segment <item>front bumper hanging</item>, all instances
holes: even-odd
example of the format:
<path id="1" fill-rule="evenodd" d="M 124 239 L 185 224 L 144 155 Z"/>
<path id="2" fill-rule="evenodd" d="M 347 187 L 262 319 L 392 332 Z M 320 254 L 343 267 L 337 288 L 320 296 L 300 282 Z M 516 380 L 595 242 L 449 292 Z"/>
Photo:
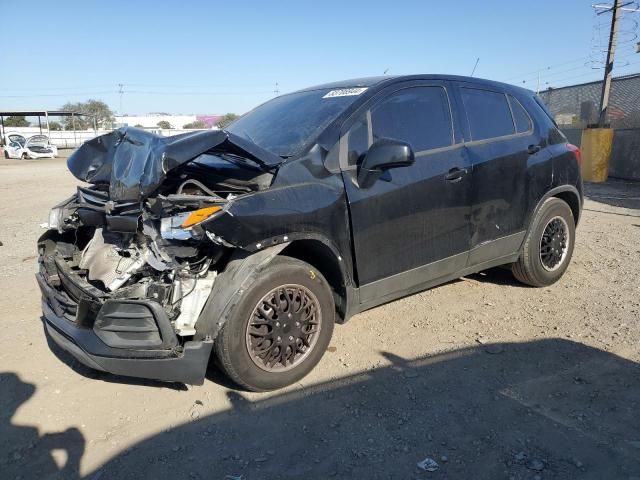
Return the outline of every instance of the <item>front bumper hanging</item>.
<path id="1" fill-rule="evenodd" d="M 89 285 L 84 285 L 81 279 L 58 265 L 58 276 L 53 282 L 65 287 L 59 289 L 52 286 L 45 272 L 36 273 L 36 278 L 42 294 L 43 321 L 49 337 L 59 346 L 85 365 L 94 369 L 120 375 L 199 385 L 203 383 L 213 344 L 213 340 L 187 341 L 180 347 L 166 314 L 159 304 L 152 301 L 120 300 L 112 299 L 100 302 L 96 296 L 100 292 Z"/>

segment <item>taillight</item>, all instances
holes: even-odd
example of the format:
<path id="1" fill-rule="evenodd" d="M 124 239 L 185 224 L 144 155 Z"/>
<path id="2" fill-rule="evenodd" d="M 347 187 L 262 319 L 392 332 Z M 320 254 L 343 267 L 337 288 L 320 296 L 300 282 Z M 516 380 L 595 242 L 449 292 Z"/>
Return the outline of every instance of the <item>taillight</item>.
<path id="1" fill-rule="evenodd" d="M 581 150 L 576 146 L 568 142 L 567 147 L 574 155 L 579 166 L 583 165 L 582 164 L 582 157 Z"/>

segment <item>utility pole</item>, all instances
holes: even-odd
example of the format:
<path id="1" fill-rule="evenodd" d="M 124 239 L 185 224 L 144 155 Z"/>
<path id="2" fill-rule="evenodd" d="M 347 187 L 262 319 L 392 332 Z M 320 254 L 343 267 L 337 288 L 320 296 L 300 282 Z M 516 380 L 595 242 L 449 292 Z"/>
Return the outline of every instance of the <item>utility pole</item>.
<path id="1" fill-rule="evenodd" d="M 614 63 L 614 59 L 617 40 L 617 32 L 620 14 L 622 6 L 622 0 L 614 0 L 614 5 L 610 8 L 598 13 L 598 15 L 611 11 L 612 15 L 609 39 L 607 55 L 605 64 L 604 77 L 600 99 L 600 108 L 598 124 L 601 128 L 605 126 L 611 86 L 611 82 Z M 596 8 L 599 6 L 593 6 Z"/>
<path id="2" fill-rule="evenodd" d="M 601 10 L 597 14 L 598 16 L 611 11 L 612 15 L 608 47 L 602 88 L 600 102 L 600 109 L 598 127 L 604 127 L 606 121 L 606 117 L 609 100 L 614 62 L 615 51 L 617 44 L 617 31 L 622 12 L 638 12 L 640 9 L 628 6 L 636 3 L 632 1 L 614 0 L 613 5 L 599 4 L 591 5 L 597 10 Z"/>
<path id="3" fill-rule="evenodd" d="M 124 85 L 121 83 L 118 84 L 119 88 L 119 114 L 122 115 L 123 115 L 123 110 L 122 112 L 123 107 L 123 103 L 122 105 L 124 91 L 123 89 Z"/>

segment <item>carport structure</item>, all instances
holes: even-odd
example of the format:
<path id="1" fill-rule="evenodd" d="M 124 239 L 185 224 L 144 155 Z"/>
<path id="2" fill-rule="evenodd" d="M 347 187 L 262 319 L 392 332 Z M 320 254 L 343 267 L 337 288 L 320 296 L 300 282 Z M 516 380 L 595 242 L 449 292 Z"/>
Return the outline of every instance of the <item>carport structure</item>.
<path id="1" fill-rule="evenodd" d="M 77 117 L 86 117 L 92 119 L 93 129 L 97 131 L 97 123 L 95 115 L 72 111 L 62 111 L 58 110 L 50 111 L 44 110 L 40 111 L 34 110 L 26 110 L 24 111 L 0 111 L 0 123 L 1 129 L 0 142 L 2 145 L 6 145 L 5 136 L 5 131 L 4 118 L 9 116 L 38 117 L 38 124 L 41 135 L 43 131 L 42 117 L 44 116 L 47 134 L 50 138 L 50 132 L 49 117 L 71 117 L 74 135 L 74 139 L 76 134 L 75 119 Z"/>

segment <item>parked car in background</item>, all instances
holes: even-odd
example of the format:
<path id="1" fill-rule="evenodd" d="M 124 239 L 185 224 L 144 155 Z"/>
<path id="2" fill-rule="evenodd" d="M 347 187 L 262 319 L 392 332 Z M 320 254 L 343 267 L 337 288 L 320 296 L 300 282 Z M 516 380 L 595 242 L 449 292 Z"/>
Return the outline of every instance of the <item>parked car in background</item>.
<path id="1" fill-rule="evenodd" d="M 54 158 L 58 155 L 58 151 L 57 147 L 51 144 L 48 135 L 37 134 L 26 138 L 22 135 L 17 133 L 9 133 L 6 135 L 7 145 L 4 146 L 5 158 L 10 159 L 26 159 L 49 158 Z"/>
<path id="2" fill-rule="evenodd" d="M 87 366 L 112 373 L 188 383 L 202 383 L 211 353 L 228 376 L 246 390 L 272 390 L 297 382 L 315 367 L 328 347 L 334 327 L 359 312 L 468 274 L 507 264 L 520 282 L 539 287 L 557 282 L 569 265 L 583 202 L 580 151 L 566 139 L 533 91 L 477 78 L 429 75 L 357 79 L 319 86 L 277 97 L 249 112 L 224 129 L 163 137 L 126 127 L 87 142 L 68 159 L 69 170 L 86 185 L 51 211 L 47 232 L 38 240 L 40 284 L 45 326 L 51 339 Z"/>

